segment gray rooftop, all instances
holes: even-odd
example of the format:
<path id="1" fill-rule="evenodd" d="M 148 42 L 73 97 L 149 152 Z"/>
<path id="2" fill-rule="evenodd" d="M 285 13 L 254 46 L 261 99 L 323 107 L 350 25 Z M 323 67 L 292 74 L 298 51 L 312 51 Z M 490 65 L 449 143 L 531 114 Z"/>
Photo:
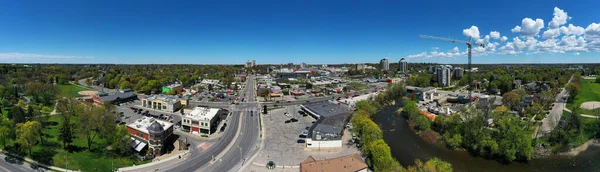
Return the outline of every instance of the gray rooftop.
<path id="1" fill-rule="evenodd" d="M 127 99 L 132 98 L 137 96 L 133 91 L 129 90 L 128 91 L 124 90 L 125 91 L 120 91 L 115 93 L 111 95 L 109 95 L 105 93 L 99 93 L 98 96 L 100 96 L 101 100 L 107 102 L 105 101 L 112 102 L 121 99 Z"/>
<path id="2" fill-rule="evenodd" d="M 317 114 L 319 119 L 320 118 L 333 116 L 344 113 L 349 113 L 350 109 L 341 106 L 330 102 L 328 101 L 324 101 L 322 102 L 314 102 L 302 104 L 301 106 L 310 111 Z"/>

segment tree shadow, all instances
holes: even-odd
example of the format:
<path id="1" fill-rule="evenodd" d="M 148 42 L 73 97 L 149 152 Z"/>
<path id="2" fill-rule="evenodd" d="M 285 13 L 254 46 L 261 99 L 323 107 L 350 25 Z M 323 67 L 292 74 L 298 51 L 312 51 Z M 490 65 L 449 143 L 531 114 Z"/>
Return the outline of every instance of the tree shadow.
<path id="1" fill-rule="evenodd" d="M 3 159 L 7 162 L 12 164 L 16 164 L 20 165 L 24 164 L 24 159 L 21 157 L 10 154 L 4 154 L 7 156 Z"/>
<path id="2" fill-rule="evenodd" d="M 77 152 L 79 152 L 87 150 L 87 147 L 82 147 L 74 145 L 69 145 L 64 149 L 66 150 L 70 153 Z"/>
<path id="3" fill-rule="evenodd" d="M 42 164 L 51 165 L 53 164 L 53 158 L 57 153 L 57 152 L 54 148 L 44 147 L 38 152 L 33 152 L 31 158 L 32 156 L 32 159 Z"/>

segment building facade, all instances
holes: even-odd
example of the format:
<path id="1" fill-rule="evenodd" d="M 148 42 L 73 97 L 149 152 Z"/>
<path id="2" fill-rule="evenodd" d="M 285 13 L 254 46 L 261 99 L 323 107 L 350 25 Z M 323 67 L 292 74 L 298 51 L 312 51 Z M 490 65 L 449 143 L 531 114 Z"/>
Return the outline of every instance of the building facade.
<path id="1" fill-rule="evenodd" d="M 165 121 L 159 120 L 149 117 L 143 117 L 127 125 L 127 129 L 131 136 L 134 143 L 132 146 L 137 152 L 144 153 L 144 149 L 150 149 L 149 154 L 146 154 L 146 156 L 158 155 L 162 155 L 166 151 L 165 146 L 165 141 L 172 135 L 173 131 L 173 127 L 172 123 Z"/>
<path id="2" fill-rule="evenodd" d="M 464 69 L 460 67 L 456 67 L 453 71 L 453 78 L 459 79 L 463 77 L 464 73 Z"/>
<path id="3" fill-rule="evenodd" d="M 132 90 L 128 89 L 123 89 L 125 90 L 120 90 L 115 93 L 108 95 L 110 94 L 104 93 L 97 93 L 96 95 L 92 96 L 92 101 L 96 104 L 102 104 L 105 102 L 109 102 L 113 104 L 116 104 L 133 100 L 137 100 L 137 96 Z"/>
<path id="4" fill-rule="evenodd" d="M 389 59 L 387 58 L 383 58 L 382 60 L 381 58 L 380 65 L 380 69 L 385 71 L 389 70 Z"/>
<path id="5" fill-rule="evenodd" d="M 399 61 L 398 72 L 406 73 L 408 70 L 408 64 L 405 58 L 403 58 Z"/>
<path id="6" fill-rule="evenodd" d="M 338 149 L 342 148 L 343 142 L 342 137 L 344 134 L 345 124 L 347 124 L 351 115 L 351 110 L 342 106 L 329 102 L 314 102 L 312 103 L 301 104 L 301 108 L 303 111 L 317 119 L 309 129 L 306 141 L 306 147 L 310 149 L 317 150 Z"/>
<path id="7" fill-rule="evenodd" d="M 439 86 L 441 87 L 445 87 L 450 86 L 451 78 L 451 69 L 446 66 L 439 65 L 441 66 L 437 66 L 436 70 L 437 76 L 437 81 Z"/>
<path id="8" fill-rule="evenodd" d="M 187 100 L 183 99 L 181 99 L 175 96 L 161 95 L 154 95 L 150 96 L 147 96 L 142 99 L 142 107 L 160 111 L 170 112 L 172 113 L 177 111 L 187 104 Z"/>
<path id="9" fill-rule="evenodd" d="M 220 109 L 204 107 L 196 107 L 189 113 L 184 114 L 181 124 L 184 129 L 189 131 L 194 134 L 204 134 L 209 135 L 215 132 L 216 128 L 218 124 Z"/>

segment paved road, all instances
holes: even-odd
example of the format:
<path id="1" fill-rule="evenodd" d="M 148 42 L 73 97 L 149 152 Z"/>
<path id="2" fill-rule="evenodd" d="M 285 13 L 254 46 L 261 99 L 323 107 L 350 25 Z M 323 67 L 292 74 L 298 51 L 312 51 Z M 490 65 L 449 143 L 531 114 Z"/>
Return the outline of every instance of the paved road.
<path id="1" fill-rule="evenodd" d="M 543 119 L 542 122 L 539 133 L 535 137 L 540 137 L 551 132 L 557 125 L 559 122 L 564 110 L 566 106 L 566 101 L 562 98 L 569 95 L 568 94 L 566 90 L 567 89 L 563 89 L 560 93 L 556 95 L 553 109 L 550 111 L 550 115 Z M 572 75 L 569 81 L 570 83 L 574 77 Z"/>
<path id="2" fill-rule="evenodd" d="M 19 171 L 29 172 L 33 172 L 39 170 L 39 171 L 43 171 L 43 170 L 38 168 L 37 170 L 32 168 L 30 164 L 27 162 L 11 157 L 7 157 L 6 155 L 2 154 L 0 154 L 0 159 L 1 157 L 0 164 L 0 171 L 21 172 Z"/>
<path id="3" fill-rule="evenodd" d="M 247 105 L 237 105 L 232 109 L 232 114 L 227 121 L 227 127 L 221 136 L 219 141 L 212 145 L 207 149 L 203 151 L 197 148 L 198 145 L 191 144 L 191 154 L 182 160 L 175 160 L 171 162 L 166 162 L 148 167 L 132 170 L 141 172 L 152 171 L 222 171 L 229 171 L 234 165 L 243 162 L 241 161 L 239 145 L 242 149 L 242 153 L 246 158 L 250 156 L 250 148 L 254 148 L 258 139 L 258 134 L 259 128 L 257 115 L 250 115 L 243 110 L 251 107 Z M 254 84 L 253 79 L 249 79 L 247 88 L 243 96 L 254 97 Z M 238 136 L 234 144 L 230 149 L 225 150 L 237 134 Z M 242 121 L 241 125 L 242 129 L 240 134 L 237 133 L 240 122 L 240 116 Z M 213 156 L 218 159 L 218 160 L 211 164 Z M 223 152 L 223 156 L 218 158 L 218 155 Z M 246 99 L 252 103 L 254 99 Z"/>
<path id="4" fill-rule="evenodd" d="M 250 157 L 257 152 L 258 148 L 259 135 L 260 127 L 258 114 L 253 113 L 259 113 L 258 108 L 258 104 L 253 105 L 255 96 L 254 85 L 254 79 L 251 75 L 248 79 L 246 87 L 246 92 L 242 95 L 248 103 L 244 108 L 238 109 L 236 105 L 236 112 L 240 110 L 244 112 L 243 116 L 241 132 L 239 133 L 238 138 L 231 148 L 212 164 L 201 170 L 202 171 L 230 171 L 238 170 L 246 161 Z M 247 111 L 252 111 L 252 115 Z"/>

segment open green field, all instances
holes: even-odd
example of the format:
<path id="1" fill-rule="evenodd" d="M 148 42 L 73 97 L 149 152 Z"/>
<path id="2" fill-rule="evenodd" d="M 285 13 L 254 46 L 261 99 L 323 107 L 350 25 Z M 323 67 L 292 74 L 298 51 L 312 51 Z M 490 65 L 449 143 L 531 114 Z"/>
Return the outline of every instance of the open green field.
<path id="1" fill-rule="evenodd" d="M 58 96 L 61 97 L 80 97 L 82 96 L 78 94 L 79 91 L 92 90 L 83 86 L 71 84 L 67 84 L 65 85 L 57 85 L 60 91 Z"/>
<path id="2" fill-rule="evenodd" d="M 367 85 L 362 83 L 352 82 L 348 83 L 347 82 L 347 86 L 352 86 L 350 87 L 354 86 L 355 87 L 354 89 L 359 91 L 362 90 L 366 89 L 367 87 Z"/>
<path id="3" fill-rule="evenodd" d="M 111 171 L 111 167 L 116 168 L 137 165 L 141 163 L 136 157 L 120 157 L 114 152 L 109 151 L 104 147 L 106 141 L 97 136 L 94 140 L 94 144 L 92 144 L 92 151 L 87 151 L 87 143 L 84 137 L 76 137 L 68 150 L 63 149 L 62 144 L 58 139 L 59 127 L 61 123 L 59 115 L 54 115 L 49 117 L 46 130 L 45 131 L 44 144 L 38 141 L 38 143 L 32 150 L 31 158 L 39 162 L 63 168 L 66 168 L 68 160 L 68 169 L 86 171 Z M 73 124 L 77 119 L 73 116 L 72 120 Z M 25 152 L 20 155 L 29 156 Z"/>
<path id="4" fill-rule="evenodd" d="M 567 108 L 571 110 L 575 109 L 575 108 L 580 106 L 583 102 L 592 101 L 600 101 L 600 83 L 595 83 L 595 80 L 591 80 L 586 79 L 582 80 L 581 90 L 575 97 L 573 101 L 567 104 Z M 588 114 L 591 115 L 593 114 Z"/>

